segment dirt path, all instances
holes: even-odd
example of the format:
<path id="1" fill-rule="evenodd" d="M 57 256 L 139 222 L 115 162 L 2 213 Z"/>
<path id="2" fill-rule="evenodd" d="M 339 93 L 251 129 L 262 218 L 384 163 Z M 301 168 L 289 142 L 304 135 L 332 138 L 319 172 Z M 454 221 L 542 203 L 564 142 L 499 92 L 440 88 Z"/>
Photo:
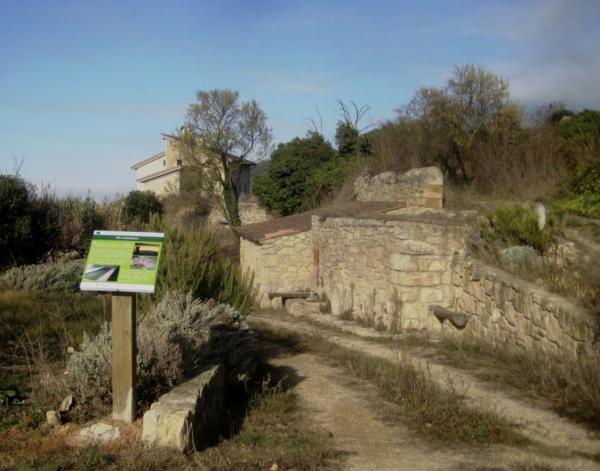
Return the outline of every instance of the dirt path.
<path id="1" fill-rule="evenodd" d="M 350 452 L 349 469 L 485 469 L 485 463 L 508 463 L 523 459 L 530 460 L 533 455 L 567 469 L 579 469 L 600 470 L 600 465 L 593 461 L 593 456 L 600 454 L 600 441 L 595 439 L 582 427 L 558 416 L 553 412 L 512 397 L 483 383 L 467 373 L 432 361 L 411 351 L 410 355 L 416 366 L 428 368 L 435 380 L 447 386 L 449 380 L 465 393 L 474 406 L 495 409 L 498 413 L 523 426 L 523 433 L 537 444 L 535 450 L 509 449 L 497 447 L 486 449 L 485 453 L 479 452 L 475 462 L 468 451 L 459 451 L 455 454 L 430 449 L 415 439 L 407 429 L 383 423 L 372 410 L 376 394 L 373 390 L 357 392 L 356 388 L 348 385 L 349 378 L 341 371 L 328 366 L 312 354 L 295 355 L 283 359 L 305 379 L 297 385 L 297 390 L 315 420 L 333 433 L 344 449 Z M 392 361 L 397 361 L 399 352 L 386 345 L 369 341 L 366 337 L 386 335 L 331 316 L 317 315 L 314 320 L 345 330 L 338 333 L 327 332 L 327 341 Z M 258 313 L 252 316 L 253 322 L 301 334 L 316 334 L 318 329 L 305 320 L 279 314 Z"/>
<path id="2" fill-rule="evenodd" d="M 344 469 L 365 471 L 386 470 L 424 470 L 459 469 L 468 458 L 458 455 L 452 455 L 427 448 L 415 441 L 408 430 L 402 427 L 387 425 L 375 414 L 370 401 L 376 400 L 374 391 L 363 385 L 350 383 L 342 370 L 328 366 L 313 354 L 302 353 L 272 360 L 272 364 L 277 367 L 292 368 L 302 379 L 294 388 L 300 399 L 300 404 L 312 424 L 332 434 L 338 448 L 348 454 Z"/>

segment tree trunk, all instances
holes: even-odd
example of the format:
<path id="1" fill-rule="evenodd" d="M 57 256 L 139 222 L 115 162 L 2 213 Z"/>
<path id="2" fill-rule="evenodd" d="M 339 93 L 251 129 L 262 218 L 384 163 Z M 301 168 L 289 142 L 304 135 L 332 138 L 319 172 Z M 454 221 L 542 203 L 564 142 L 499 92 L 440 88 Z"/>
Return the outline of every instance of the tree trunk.
<path id="1" fill-rule="evenodd" d="M 224 188 L 224 197 L 229 223 L 234 230 L 235 234 L 238 232 L 234 229 L 241 225 L 240 215 L 239 214 L 238 195 L 238 191 L 234 184 L 228 181 Z"/>

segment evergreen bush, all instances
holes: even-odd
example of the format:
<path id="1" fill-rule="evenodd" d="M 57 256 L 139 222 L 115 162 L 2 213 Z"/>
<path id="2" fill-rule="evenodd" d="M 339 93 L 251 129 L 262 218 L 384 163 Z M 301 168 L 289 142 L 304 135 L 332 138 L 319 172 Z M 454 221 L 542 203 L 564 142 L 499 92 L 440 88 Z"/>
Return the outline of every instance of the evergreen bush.
<path id="1" fill-rule="evenodd" d="M 159 271 L 157 290 L 157 298 L 161 299 L 165 293 L 176 290 L 181 290 L 193 293 L 194 297 L 202 299 L 213 299 L 218 302 L 230 304 L 244 315 L 248 314 L 254 305 L 256 295 L 252 276 L 243 272 L 239 264 L 230 261 L 220 255 L 218 245 L 213 233 L 207 230 L 191 231 L 182 231 L 175 229 L 170 229 L 166 231 Z"/>
<path id="2" fill-rule="evenodd" d="M 149 221 L 152 214 L 162 214 L 163 210 L 162 204 L 158 198 L 153 192 L 147 191 L 140 191 L 136 190 L 130 192 L 125 198 L 123 204 L 123 211 L 122 215 L 125 223 L 138 219 L 145 224 Z"/>

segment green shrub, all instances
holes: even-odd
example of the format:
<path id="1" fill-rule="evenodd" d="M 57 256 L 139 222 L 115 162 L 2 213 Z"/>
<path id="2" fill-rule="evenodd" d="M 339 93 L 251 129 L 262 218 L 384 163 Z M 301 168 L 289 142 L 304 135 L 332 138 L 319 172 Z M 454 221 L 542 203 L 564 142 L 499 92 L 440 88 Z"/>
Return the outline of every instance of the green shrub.
<path id="1" fill-rule="evenodd" d="M 512 245 L 516 244 L 531 246 L 543 254 L 556 240 L 559 229 L 559 223 L 555 217 L 549 217 L 544 229 L 539 228 L 537 215 L 534 209 L 515 203 L 513 204 L 507 203 L 499 206 L 489 217 L 490 226 L 484 230 L 484 237 L 487 243 L 491 245 L 499 242 L 505 245 Z"/>
<path id="2" fill-rule="evenodd" d="M 123 205 L 123 222 L 127 223 L 135 219 L 139 219 L 141 222 L 146 223 L 148 222 L 152 214 L 162 214 L 163 211 L 162 204 L 154 193 L 149 191 L 140 191 L 136 190 L 130 192 L 124 200 Z"/>
<path id="3" fill-rule="evenodd" d="M 29 191 L 25 182 L 19 176 L 0 175 L 0 267 L 13 263 L 21 263 L 26 259 L 27 251 L 32 241 L 32 224 L 29 206 Z"/>
<path id="4" fill-rule="evenodd" d="M 63 262 L 52 262 L 41 264 L 29 265 L 14 267 L 1 274 L 0 275 L 0 289 L 6 290 L 17 291 L 54 292 L 77 292 L 79 288 L 79 284 L 82 275 L 84 262 L 83 260 L 72 260 Z"/>
<path id="5" fill-rule="evenodd" d="M 214 357 L 226 363 L 230 380 L 246 379 L 243 374 L 254 369 L 253 338 L 240 313 L 227 305 L 193 299 L 191 293 L 172 292 L 166 294 L 160 302 L 137 322 L 137 373 L 139 400 L 146 405 L 199 368 L 210 364 Z M 74 353 L 69 359 L 67 366 L 69 387 L 77 394 L 77 398 L 85 402 L 109 402 L 111 394 L 111 337 L 109 324 L 105 323 L 96 336 L 85 335 L 79 352 Z"/>
<path id="6" fill-rule="evenodd" d="M 248 314 L 254 305 L 255 299 L 255 291 L 252 277 L 242 272 L 241 267 L 236 263 L 224 258 L 220 255 L 218 245 L 213 233 L 205 230 L 184 232 L 175 229 L 171 229 L 166 232 L 160 264 L 157 288 L 157 296 L 159 300 L 165 293 L 176 290 L 191 291 L 195 297 L 202 299 L 214 299 L 219 302 L 229 304 L 234 307 L 244 315 Z"/>
<path id="7" fill-rule="evenodd" d="M 572 196 L 563 202 L 562 206 L 566 211 L 587 217 L 593 217 L 600 218 L 600 159 L 597 159 L 582 169 L 575 177 L 572 184 Z"/>
<path id="8" fill-rule="evenodd" d="M 84 199 L 68 196 L 60 199 L 46 188 L 38 191 L 18 176 L 0 175 L 0 268 L 12 264 L 34 263 L 46 256 L 48 252 L 59 252 L 77 250 L 80 254 L 87 249 L 93 229 L 97 227 L 99 221 L 96 204 L 90 196 Z"/>

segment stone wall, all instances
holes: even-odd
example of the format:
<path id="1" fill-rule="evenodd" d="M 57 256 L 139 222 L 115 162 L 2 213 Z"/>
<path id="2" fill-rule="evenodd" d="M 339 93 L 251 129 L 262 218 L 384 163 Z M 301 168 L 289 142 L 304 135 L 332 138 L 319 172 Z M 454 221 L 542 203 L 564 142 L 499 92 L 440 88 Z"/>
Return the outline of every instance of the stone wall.
<path id="1" fill-rule="evenodd" d="M 443 205 L 443 175 L 437 167 L 424 167 L 410 170 L 404 173 L 394 172 L 387 172 L 372 176 L 361 176 L 355 180 L 353 188 L 355 198 L 360 201 L 406 201 L 409 208 L 416 208 L 421 207 L 441 209 Z"/>
<path id="2" fill-rule="evenodd" d="M 452 295 L 454 309 L 469 314 L 469 321 L 464 331 L 445 329 L 450 335 L 471 335 L 476 338 L 493 344 L 506 345 L 522 350 L 539 350 L 560 355 L 575 355 L 592 347 L 597 329 L 597 320 L 589 313 L 568 300 L 550 292 L 536 285 L 517 278 L 499 269 L 488 266 L 475 260 L 453 266 L 453 284 Z"/>
<path id="3" fill-rule="evenodd" d="M 259 203 L 249 202 L 239 202 L 239 208 L 240 216 L 242 225 L 257 223 L 267 221 L 274 218 L 264 209 L 257 204 Z"/>
<path id="4" fill-rule="evenodd" d="M 249 202 L 243 202 L 239 201 L 239 212 L 242 225 L 250 224 L 267 221 L 274 218 L 264 209 L 260 207 L 257 203 Z M 227 220 L 219 206 L 214 205 L 211 209 L 207 218 L 208 225 L 220 224 Z"/>
<path id="5" fill-rule="evenodd" d="M 142 439 L 148 445 L 172 448 L 187 453 L 200 449 L 219 436 L 222 430 L 222 425 L 225 418 L 223 414 L 226 394 L 225 369 L 220 365 L 216 365 L 193 378 L 177 386 L 159 398 L 143 416 Z"/>
<path id="6" fill-rule="evenodd" d="M 292 235 L 265 240 L 260 244 L 242 238 L 240 248 L 240 262 L 243 269 L 254 273 L 254 280 L 259 292 L 258 301 L 261 307 L 269 307 L 268 293 L 273 292 L 308 290 L 310 286 L 310 279 L 313 258 L 312 247 L 312 238 L 310 232 L 303 232 Z"/>
<path id="7" fill-rule="evenodd" d="M 330 218 L 317 224 L 313 223 L 312 233 L 319 252 L 319 288 L 329 299 L 334 314 L 357 319 L 392 330 L 411 328 L 439 328 L 439 323 L 429 311 L 430 304 L 451 305 L 451 275 L 454 264 L 464 256 L 471 230 L 468 225 L 452 216 L 441 213 L 420 218 L 368 219 Z"/>

